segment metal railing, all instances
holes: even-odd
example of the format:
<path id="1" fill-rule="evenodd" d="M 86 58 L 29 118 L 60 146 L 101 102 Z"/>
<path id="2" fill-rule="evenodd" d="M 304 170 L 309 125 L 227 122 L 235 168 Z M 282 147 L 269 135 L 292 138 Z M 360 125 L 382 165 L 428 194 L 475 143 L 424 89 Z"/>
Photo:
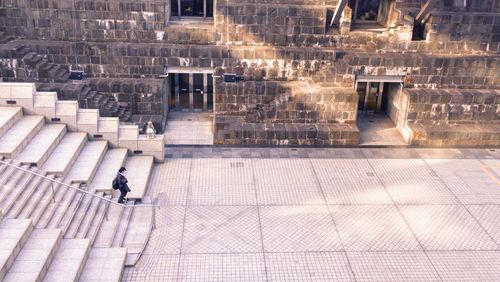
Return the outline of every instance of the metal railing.
<path id="1" fill-rule="evenodd" d="M 153 214 L 153 228 L 156 228 L 155 214 L 156 208 L 161 208 L 161 206 L 156 204 L 150 204 L 128 205 L 119 203 L 111 200 L 107 198 L 103 197 L 82 189 L 48 177 L 43 175 L 24 168 L 18 166 L 4 161 L 0 159 L 0 163 L 14 168 L 41 178 L 51 182 L 52 202 L 56 203 L 55 194 L 54 183 L 77 191 L 84 194 L 90 195 L 90 196 L 120 207 L 125 208 L 152 208 Z"/>

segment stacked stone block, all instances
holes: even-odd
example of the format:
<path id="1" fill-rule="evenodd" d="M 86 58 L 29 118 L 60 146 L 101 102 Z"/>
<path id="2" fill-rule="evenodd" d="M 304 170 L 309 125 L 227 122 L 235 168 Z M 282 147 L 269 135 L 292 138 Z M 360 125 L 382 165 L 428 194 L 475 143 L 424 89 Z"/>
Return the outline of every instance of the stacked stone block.
<path id="1" fill-rule="evenodd" d="M 215 91 L 216 96 L 215 109 L 215 143 L 221 144 L 240 145 L 315 145 L 320 146 L 343 145 L 350 145 L 359 143 L 359 132 L 354 124 L 357 107 L 357 93 L 351 89 L 338 88 L 316 87 L 307 84 L 298 82 L 294 83 L 274 81 L 227 83 L 217 80 Z"/>
<path id="2" fill-rule="evenodd" d="M 464 146 L 469 147 L 500 146 L 500 90 L 466 90 L 442 89 L 438 90 L 424 89 L 408 89 L 403 94 L 410 98 L 407 113 L 407 122 L 413 133 L 412 145 L 429 146 Z"/>

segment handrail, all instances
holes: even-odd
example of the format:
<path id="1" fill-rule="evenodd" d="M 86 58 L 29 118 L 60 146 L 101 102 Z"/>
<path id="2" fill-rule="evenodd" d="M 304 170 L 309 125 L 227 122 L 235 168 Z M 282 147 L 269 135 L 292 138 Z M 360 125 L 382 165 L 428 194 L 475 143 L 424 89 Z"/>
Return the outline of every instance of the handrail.
<path id="1" fill-rule="evenodd" d="M 58 184 L 78 191 L 82 193 L 87 194 L 93 197 L 95 197 L 110 203 L 124 208 L 150 207 L 155 208 L 159 208 L 162 206 L 158 205 L 150 204 L 130 205 L 126 205 L 115 202 L 104 197 L 99 196 L 87 191 L 67 184 L 45 176 L 40 174 L 23 168 L 9 163 L 2 160 L 0 160 L 0 163 L 10 166 L 22 171 L 27 172 L 36 176 L 40 177 L 53 183 L 57 183 Z"/>

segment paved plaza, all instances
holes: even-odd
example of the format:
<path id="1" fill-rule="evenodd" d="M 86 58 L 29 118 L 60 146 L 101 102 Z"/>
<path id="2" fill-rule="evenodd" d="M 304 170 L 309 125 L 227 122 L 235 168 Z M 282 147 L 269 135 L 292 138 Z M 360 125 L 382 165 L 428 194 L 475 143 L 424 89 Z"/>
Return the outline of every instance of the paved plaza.
<path id="1" fill-rule="evenodd" d="M 279 148 L 167 147 L 167 161 L 155 167 L 148 193 L 163 206 L 156 214 L 157 224 L 143 255 L 135 267 L 125 269 L 123 281 L 500 281 L 500 152 L 495 150 L 449 149 L 373 149 Z"/>

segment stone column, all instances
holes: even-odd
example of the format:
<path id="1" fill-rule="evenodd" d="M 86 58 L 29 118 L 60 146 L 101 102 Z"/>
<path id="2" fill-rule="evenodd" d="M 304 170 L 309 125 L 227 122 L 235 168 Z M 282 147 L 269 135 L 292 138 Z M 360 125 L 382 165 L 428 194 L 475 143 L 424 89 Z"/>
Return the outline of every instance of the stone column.
<path id="1" fill-rule="evenodd" d="M 176 110 L 179 110 L 180 108 L 179 100 L 180 96 L 179 90 L 180 92 L 179 85 L 179 75 L 180 74 L 176 73 L 174 75 L 174 81 L 175 83 L 174 88 L 176 103 Z"/>
<path id="2" fill-rule="evenodd" d="M 208 79 L 207 78 L 208 76 L 205 72 L 203 75 L 203 111 L 207 111 L 207 97 L 208 87 L 207 83 Z"/>
<path id="3" fill-rule="evenodd" d="M 194 110 L 193 108 L 193 104 L 194 86 L 193 77 L 193 73 L 189 73 L 189 108 L 192 112 Z"/>

